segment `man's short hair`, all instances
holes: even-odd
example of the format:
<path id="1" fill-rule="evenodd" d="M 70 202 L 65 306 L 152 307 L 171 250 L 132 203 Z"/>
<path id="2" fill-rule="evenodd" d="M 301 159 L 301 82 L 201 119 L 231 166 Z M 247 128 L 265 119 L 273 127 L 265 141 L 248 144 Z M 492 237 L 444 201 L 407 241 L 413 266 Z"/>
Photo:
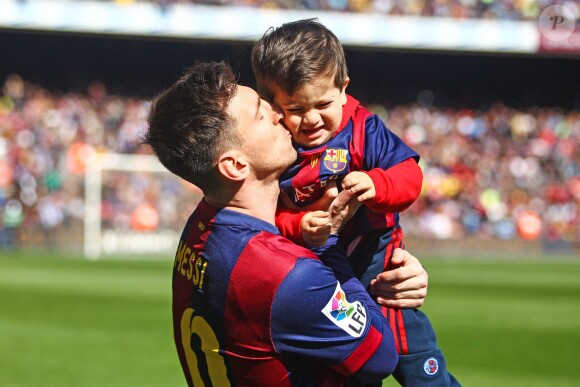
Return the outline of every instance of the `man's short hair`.
<path id="1" fill-rule="evenodd" d="M 231 147 L 239 144 L 235 129 L 237 124 L 235 118 L 228 114 L 228 106 L 237 90 L 237 80 L 230 66 L 223 62 L 197 62 L 177 82 L 153 99 L 148 119 L 149 126 L 143 142 L 150 145 L 160 161 L 170 171 L 205 191 L 214 185 L 215 166 L 221 153 Z"/>
<path id="2" fill-rule="evenodd" d="M 286 23 L 277 28 L 271 28 L 254 44 L 251 55 L 252 65 L 257 84 L 258 91 L 263 98 L 272 101 L 273 97 L 272 86 L 275 85 L 282 88 L 287 94 L 291 95 L 300 87 L 321 76 L 334 77 L 335 87 L 342 88 L 347 77 L 347 67 L 343 48 L 338 39 L 332 32 L 314 18 Z"/>

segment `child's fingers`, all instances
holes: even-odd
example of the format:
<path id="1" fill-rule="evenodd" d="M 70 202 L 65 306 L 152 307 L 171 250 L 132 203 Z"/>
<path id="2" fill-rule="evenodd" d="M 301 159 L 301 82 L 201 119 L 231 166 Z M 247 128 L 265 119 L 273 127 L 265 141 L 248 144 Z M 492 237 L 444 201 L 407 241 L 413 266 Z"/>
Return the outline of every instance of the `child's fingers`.
<path id="1" fill-rule="evenodd" d="M 359 196 L 358 194 L 358 201 L 361 202 L 374 198 L 376 194 L 375 190 L 371 188 L 372 189 L 367 189 L 363 191 Z"/>
<path id="2" fill-rule="evenodd" d="M 314 225 L 314 226 L 326 224 L 329 220 L 329 213 L 326 211 L 314 211 L 309 214 L 309 223 Z"/>
<path id="3" fill-rule="evenodd" d="M 317 235 L 328 235 L 330 232 L 330 223 L 329 223 L 315 227 L 312 228 L 310 232 L 310 234 Z"/>
<path id="4" fill-rule="evenodd" d="M 309 220 L 308 225 L 311 227 L 309 228 L 314 228 L 322 226 L 324 226 L 330 223 L 330 218 L 327 216 L 323 217 L 313 217 Z"/>
<path id="5" fill-rule="evenodd" d="M 361 183 L 365 181 L 368 176 L 364 173 L 356 171 L 355 171 L 346 175 L 342 182 L 342 185 L 343 189 L 350 189 L 356 185 Z"/>
<path id="6" fill-rule="evenodd" d="M 329 236 L 330 232 L 330 223 L 318 227 L 310 228 L 304 232 L 303 230 L 302 236 L 304 240 L 308 245 L 313 246 L 322 246 L 327 240 Z"/>
<path id="7" fill-rule="evenodd" d="M 358 183 L 350 188 L 349 189 L 351 192 L 355 194 L 355 195 L 365 191 L 368 188 L 365 188 L 363 184 Z"/>
<path id="8" fill-rule="evenodd" d="M 364 200 L 372 199 L 375 195 L 374 187 L 370 187 L 363 183 L 359 183 L 351 187 L 349 190 L 351 192 L 356 196 L 359 202 L 366 201 Z"/>

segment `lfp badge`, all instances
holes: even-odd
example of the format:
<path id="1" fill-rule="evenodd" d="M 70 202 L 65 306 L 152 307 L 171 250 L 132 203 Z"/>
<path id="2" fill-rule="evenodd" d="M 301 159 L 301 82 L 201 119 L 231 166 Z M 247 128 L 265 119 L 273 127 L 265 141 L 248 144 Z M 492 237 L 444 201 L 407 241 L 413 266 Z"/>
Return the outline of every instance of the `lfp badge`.
<path id="1" fill-rule="evenodd" d="M 334 149 L 330 148 L 326 149 L 324 159 L 323 158 L 324 165 L 327 169 L 333 172 L 339 172 L 345 169 L 348 163 L 347 158 L 348 151 L 345 149 Z"/>
<path id="2" fill-rule="evenodd" d="M 367 312 L 364 306 L 358 301 L 351 303 L 348 302 L 342 289 L 339 282 L 337 280 L 337 285 L 332 297 L 327 304 L 322 310 L 322 313 L 332 322 L 353 337 L 361 337 L 362 334 L 367 323 Z"/>

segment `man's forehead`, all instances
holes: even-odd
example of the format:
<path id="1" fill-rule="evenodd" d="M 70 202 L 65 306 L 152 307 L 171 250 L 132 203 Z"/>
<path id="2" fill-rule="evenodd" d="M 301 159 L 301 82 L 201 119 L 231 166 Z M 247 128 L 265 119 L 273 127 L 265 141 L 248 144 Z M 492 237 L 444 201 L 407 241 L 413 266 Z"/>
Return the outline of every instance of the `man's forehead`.
<path id="1" fill-rule="evenodd" d="M 297 87 L 295 91 L 291 95 L 279 86 L 273 87 L 274 100 L 275 104 L 284 105 L 299 103 L 309 103 L 316 102 L 320 99 L 328 98 L 338 89 L 334 84 L 333 80 L 325 77 L 314 78 L 311 82 L 306 82 Z"/>
<path id="2" fill-rule="evenodd" d="M 240 85 L 238 85 L 237 90 L 238 88 L 238 93 L 247 95 L 251 96 L 252 95 L 257 95 L 257 93 L 251 88 L 246 86 Z"/>
<path id="3" fill-rule="evenodd" d="M 245 86 L 237 86 L 237 91 L 232 99 L 230 104 L 230 108 L 239 109 L 244 107 L 248 107 L 248 103 L 257 101 L 259 98 L 258 94 L 252 88 Z M 255 106 L 251 106 L 252 108 Z"/>
<path id="4" fill-rule="evenodd" d="M 241 85 L 237 87 L 237 91 L 230 103 L 228 108 L 231 115 L 239 119 L 244 117 L 247 119 L 252 119 L 257 116 L 260 106 L 260 99 L 256 91 L 249 87 Z"/>

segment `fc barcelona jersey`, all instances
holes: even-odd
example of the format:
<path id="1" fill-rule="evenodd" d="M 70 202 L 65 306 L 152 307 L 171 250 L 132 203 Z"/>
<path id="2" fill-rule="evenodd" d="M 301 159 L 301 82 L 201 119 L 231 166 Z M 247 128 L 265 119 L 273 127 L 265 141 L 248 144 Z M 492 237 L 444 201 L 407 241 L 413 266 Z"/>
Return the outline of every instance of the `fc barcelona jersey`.
<path id="1" fill-rule="evenodd" d="M 372 379 L 384 377 L 385 367 L 391 372 L 397 361 L 391 330 L 377 306 L 357 280 L 338 281 L 330 268 L 326 266 L 310 251 L 294 244 L 279 235 L 274 225 L 241 213 L 214 207 L 203 200 L 189 219 L 180 239 L 173 270 L 173 304 L 174 338 L 181 364 L 189 385 L 202 386 L 345 386 L 345 377 L 353 374 Z"/>

